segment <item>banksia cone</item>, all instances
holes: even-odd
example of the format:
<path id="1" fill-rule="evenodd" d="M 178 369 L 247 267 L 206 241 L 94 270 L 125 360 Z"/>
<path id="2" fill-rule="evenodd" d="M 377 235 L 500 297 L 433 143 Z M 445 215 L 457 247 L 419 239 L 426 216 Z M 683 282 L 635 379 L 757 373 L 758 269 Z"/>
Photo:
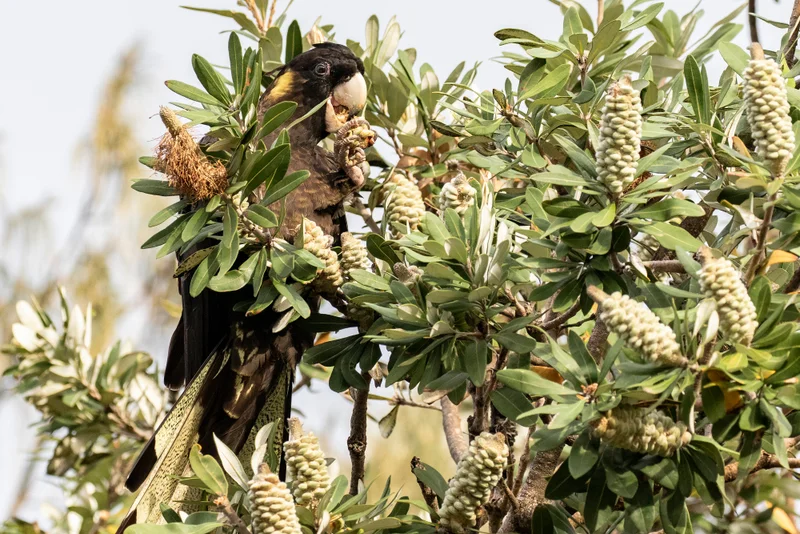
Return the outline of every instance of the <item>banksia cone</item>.
<path id="1" fill-rule="evenodd" d="M 474 526 L 476 518 L 476 510 L 488 502 L 492 489 L 499 481 L 505 468 L 509 452 L 503 434 L 484 432 L 473 440 L 467 452 L 459 462 L 455 475 L 451 480 L 439 513 L 441 525 L 454 532 L 464 532 Z"/>
<path id="2" fill-rule="evenodd" d="M 333 238 L 325 234 L 321 228 L 312 221 L 304 218 L 302 223 L 303 235 L 303 248 L 310 252 L 324 263 L 325 267 L 318 273 L 314 283 L 323 293 L 330 294 L 335 293 L 338 287 L 342 285 L 343 281 L 341 270 L 337 255 L 332 249 Z M 299 234 L 300 230 L 300 225 L 295 233 Z"/>
<path id="3" fill-rule="evenodd" d="M 629 297 L 618 292 L 609 295 L 594 286 L 590 286 L 588 290 L 589 296 L 599 304 L 599 316 L 608 329 L 624 340 L 627 345 L 638 352 L 648 361 L 665 365 L 679 367 L 688 365 L 688 361 L 682 354 L 674 332 L 668 326 L 663 324 L 653 312 L 643 303 L 637 302 Z"/>
<path id="4" fill-rule="evenodd" d="M 329 488 L 330 482 L 324 455 L 320 448 L 318 438 L 312 433 L 304 434 L 301 422 L 296 418 L 288 419 L 289 441 L 284 443 L 284 450 L 288 472 L 292 482 L 292 491 L 295 501 L 299 505 L 313 510 L 319 501 Z"/>
<path id="5" fill-rule="evenodd" d="M 205 200 L 223 192 L 227 185 L 227 172 L 223 164 L 218 161 L 212 163 L 202 152 L 200 148 L 189 132 L 185 128 L 176 114 L 170 109 L 166 107 L 160 107 L 160 116 L 168 131 L 157 146 L 156 155 L 158 160 L 155 169 L 167 175 L 169 184 L 183 195 L 193 201 Z"/>
<path id="6" fill-rule="evenodd" d="M 397 223 L 403 226 L 408 226 L 412 231 L 416 229 L 425 212 L 425 207 L 421 193 L 416 185 L 399 173 L 395 173 L 383 186 L 386 190 L 384 204 L 387 223 Z M 390 226 L 393 234 L 398 235 L 399 232 Z"/>
<path id="7" fill-rule="evenodd" d="M 642 118 L 642 109 L 640 96 L 631 85 L 630 77 L 625 76 L 619 81 L 611 85 L 608 90 L 599 128 L 599 142 L 596 152 L 598 178 L 614 196 L 618 196 L 634 181 L 640 153 Z"/>
<path id="8" fill-rule="evenodd" d="M 765 59 L 760 45 L 755 42 L 752 46 L 753 58 L 744 72 L 744 98 L 747 116 L 755 142 L 758 155 L 763 159 L 775 176 L 782 175 L 795 149 L 795 139 L 789 114 L 790 108 L 787 98 L 786 82 L 783 78 L 780 66 L 773 59 Z"/>
<path id="9" fill-rule="evenodd" d="M 418 267 L 411 265 L 407 265 L 398 262 L 393 265 L 392 270 L 395 276 L 404 284 L 409 287 L 415 285 L 424 272 Z"/>
<path id="10" fill-rule="evenodd" d="M 442 211 L 448 208 L 454 209 L 459 215 L 463 215 L 475 202 L 476 189 L 471 186 L 462 173 L 460 173 L 449 182 L 443 185 L 439 197 L 439 206 Z"/>
<path id="11" fill-rule="evenodd" d="M 702 267 L 699 274 L 699 282 L 706 296 L 714 300 L 720 320 L 720 328 L 731 342 L 746 345 L 750 344 L 758 325 L 756 309 L 749 296 L 747 289 L 741 279 L 739 272 L 731 262 L 724 258 L 713 258 L 705 247 L 700 253 Z"/>
<path id="12" fill-rule="evenodd" d="M 692 435 L 684 424 L 680 422 L 675 422 L 668 416 L 658 411 L 647 412 L 647 408 L 638 408 L 621 406 L 614 409 L 594 424 L 594 433 L 599 439 L 611 446 L 639 453 L 652 454 L 665 457 L 672 456 L 677 450 L 691 441 Z"/>
<path id="13" fill-rule="evenodd" d="M 277 475 L 271 472 L 266 464 L 261 464 L 256 474 L 250 483 L 249 496 L 251 507 L 253 534 L 270 534 L 274 533 L 287 534 L 301 534 L 301 527 L 295 511 L 295 506 L 290 492 L 285 483 L 280 481 Z"/>
<path id="14" fill-rule="evenodd" d="M 369 270 L 371 265 L 367 255 L 367 250 L 362 241 L 348 232 L 341 234 L 341 255 L 340 264 L 343 276 L 345 280 L 349 280 L 351 271 L 358 269 Z"/>

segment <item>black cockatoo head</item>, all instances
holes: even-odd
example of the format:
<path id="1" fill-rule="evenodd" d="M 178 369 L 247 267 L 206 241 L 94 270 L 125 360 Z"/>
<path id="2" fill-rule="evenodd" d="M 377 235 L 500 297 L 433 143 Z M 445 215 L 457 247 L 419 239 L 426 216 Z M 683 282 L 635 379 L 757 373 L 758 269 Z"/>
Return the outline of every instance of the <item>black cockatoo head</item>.
<path id="1" fill-rule="evenodd" d="M 346 46 L 332 43 L 321 43 L 294 58 L 282 69 L 267 90 L 262 101 L 262 110 L 278 102 L 290 100 L 299 103 L 296 115 L 301 116 L 326 99 L 326 104 L 307 121 L 315 144 L 332 132 L 338 131 L 347 121 L 357 115 L 365 107 L 367 96 L 367 87 L 363 74 L 365 65 Z"/>

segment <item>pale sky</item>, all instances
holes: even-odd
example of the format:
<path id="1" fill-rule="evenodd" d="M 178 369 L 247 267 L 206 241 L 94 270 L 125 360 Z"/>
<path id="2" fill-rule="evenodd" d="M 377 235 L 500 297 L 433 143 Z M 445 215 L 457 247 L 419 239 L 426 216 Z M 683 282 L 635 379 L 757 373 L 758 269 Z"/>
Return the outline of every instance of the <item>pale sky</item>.
<path id="1" fill-rule="evenodd" d="M 142 58 L 135 90 L 136 102 L 128 108 L 142 145 L 150 148 L 163 129 L 156 116 L 159 105 L 179 99 L 162 84 L 172 78 L 196 84 L 189 60 L 195 52 L 215 63 L 227 64 L 227 36 L 219 33 L 232 27 L 232 20 L 179 9 L 179 3 L 165 0 L 111 1 L 107 0 L 35 1 L 0 0 L 0 186 L 7 205 L 18 209 L 45 197 L 52 198 L 51 222 L 56 233 L 48 238 L 59 241 L 76 216 L 77 185 L 82 183 L 81 171 L 74 164 L 75 144 L 90 131 L 98 99 L 120 53 L 136 42 L 141 45 Z M 526 29 L 544 38 L 556 39 L 562 30 L 559 9 L 548 0 L 509 0 L 498 2 L 463 0 L 405 0 L 401 2 L 354 0 L 296 0 L 289 10 L 289 20 L 297 18 L 304 33 L 319 16 L 336 26 L 336 40 L 363 40 L 365 22 L 372 13 L 377 14 L 383 26 L 395 14 L 404 34 L 400 46 L 417 48 L 419 62 L 429 62 L 442 80 L 459 61 L 483 61 L 477 80 L 480 89 L 502 88 L 507 71 L 490 60 L 501 53 L 493 32 L 506 27 Z M 33 441 L 30 414 L 22 402 L 0 400 L 0 425 L 6 437 L 0 441 L 0 522 L 4 519 Z M 319 433 L 325 422 L 340 421 L 349 408 L 343 400 L 322 404 L 319 397 L 304 395 L 296 403 L 305 414 L 314 413 L 311 428 Z M 58 501 L 59 491 L 39 473 L 33 496 L 21 515 L 28 520 L 40 519 L 40 501 Z M 710 25 L 741 3 L 731 0 L 701 0 L 706 13 L 696 34 L 701 36 Z M 787 22 L 792 1 L 760 0 L 758 10 L 763 17 Z M 132 338 L 133 346 L 166 347 L 167 340 L 139 339 L 143 334 L 138 327 L 118 334 Z M 781 32 L 763 22 L 759 22 L 764 48 L 776 49 Z M 221 9 L 237 9 L 233 0 L 185 0 L 186 4 Z M 697 0 L 667 0 L 666 5 L 681 15 L 694 7 Z M 748 45 L 745 15 L 738 18 L 745 27 L 736 42 L 742 46 Z M 584 0 L 588 10 L 594 14 L 596 1 Z M 720 70 L 711 69 L 712 82 Z"/>

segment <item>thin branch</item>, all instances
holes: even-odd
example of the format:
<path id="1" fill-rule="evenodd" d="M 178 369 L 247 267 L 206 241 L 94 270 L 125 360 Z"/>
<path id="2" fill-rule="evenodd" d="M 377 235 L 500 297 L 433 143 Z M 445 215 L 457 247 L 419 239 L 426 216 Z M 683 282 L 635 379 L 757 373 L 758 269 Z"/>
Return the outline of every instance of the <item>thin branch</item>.
<path id="1" fill-rule="evenodd" d="M 782 467 L 777 457 L 762 451 L 762 455 L 748 474 L 751 474 L 761 470 L 768 469 L 778 468 Z M 725 482 L 731 482 L 737 479 L 739 466 L 738 462 L 734 462 L 725 466 L 724 473 Z M 800 468 L 800 458 L 788 458 L 788 464 L 791 469 L 796 469 Z"/>
<path id="2" fill-rule="evenodd" d="M 462 421 L 460 416 L 458 407 L 453 404 L 446 395 L 440 400 L 442 415 L 442 423 L 449 451 L 452 458 L 456 464 L 458 463 L 467 451 L 468 447 L 467 443 L 462 432 L 461 425 Z"/>
<path id="3" fill-rule="evenodd" d="M 537 453 L 530 468 L 526 479 L 518 495 L 518 507 L 512 510 L 506 517 L 499 531 L 503 533 L 516 532 L 526 532 L 530 527 L 533 514 L 537 506 L 546 501 L 544 496 L 548 481 L 556 470 L 564 444 L 553 449 Z"/>
<path id="4" fill-rule="evenodd" d="M 563 313 L 551 319 L 540 325 L 543 330 L 548 331 L 559 328 L 577 313 L 581 307 L 580 299 L 577 299 L 573 305 Z"/>
<path id="5" fill-rule="evenodd" d="M 530 462 L 530 441 L 535 427 L 529 427 L 528 430 L 522 454 L 520 457 L 517 474 L 514 481 L 513 488 L 512 488 L 516 495 L 520 490 Z"/>
<path id="6" fill-rule="evenodd" d="M 219 496 L 214 500 L 214 504 L 218 507 L 218 511 L 222 513 L 229 522 L 231 526 L 235 527 L 238 534 L 251 534 L 247 526 L 233 508 L 227 496 Z"/>
<path id="7" fill-rule="evenodd" d="M 365 456 L 367 444 L 367 403 L 369 396 L 370 376 L 366 373 L 362 374 L 367 382 L 367 390 L 355 390 L 351 389 L 351 394 L 354 404 L 351 417 L 350 434 L 348 438 L 347 443 L 351 461 L 351 466 L 350 495 L 357 495 L 359 491 L 359 481 L 363 481 L 365 470 Z"/>
<path id="8" fill-rule="evenodd" d="M 750 38 L 751 42 L 755 43 L 760 41 L 759 38 L 757 26 L 756 9 L 756 0 L 748 0 L 748 18 L 750 34 Z"/>
<path id="9" fill-rule="evenodd" d="M 765 259 L 766 253 L 766 243 L 768 234 L 772 221 L 777 193 L 773 193 L 768 199 L 764 217 L 758 235 L 755 253 L 749 264 L 745 280 L 748 288 Z"/>
<path id="10" fill-rule="evenodd" d="M 789 28 L 790 34 L 783 50 L 783 55 L 790 70 L 793 67 L 796 61 L 795 55 L 797 46 L 798 34 L 800 31 L 800 0 L 795 0 L 790 17 L 789 24 Z"/>
<path id="11" fill-rule="evenodd" d="M 390 401 L 391 404 L 397 405 L 401 405 L 418 408 L 431 410 L 436 411 L 441 411 L 441 409 L 435 406 L 430 405 L 423 402 L 419 402 L 399 396 L 394 396 Z"/>
<path id="12" fill-rule="evenodd" d="M 656 274 L 667 273 L 686 273 L 684 266 L 677 260 L 662 260 L 660 261 L 649 261 L 643 262 L 644 266 L 652 271 Z"/>
<path id="13" fill-rule="evenodd" d="M 380 227 L 374 219 L 371 211 L 363 202 L 359 195 L 355 193 L 350 203 L 351 206 L 356 213 L 363 218 L 364 222 L 369 227 L 371 231 L 377 234 L 381 234 L 381 230 Z"/>

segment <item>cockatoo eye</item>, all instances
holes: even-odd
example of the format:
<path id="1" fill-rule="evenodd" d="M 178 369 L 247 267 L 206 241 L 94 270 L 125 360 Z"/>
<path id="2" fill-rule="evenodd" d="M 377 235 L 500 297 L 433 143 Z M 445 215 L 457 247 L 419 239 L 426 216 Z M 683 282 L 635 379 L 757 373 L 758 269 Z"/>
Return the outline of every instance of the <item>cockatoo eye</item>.
<path id="1" fill-rule="evenodd" d="M 330 66 L 327 62 L 323 62 L 318 64 L 314 67 L 314 71 L 316 75 L 321 76 L 326 76 L 330 74 Z"/>

